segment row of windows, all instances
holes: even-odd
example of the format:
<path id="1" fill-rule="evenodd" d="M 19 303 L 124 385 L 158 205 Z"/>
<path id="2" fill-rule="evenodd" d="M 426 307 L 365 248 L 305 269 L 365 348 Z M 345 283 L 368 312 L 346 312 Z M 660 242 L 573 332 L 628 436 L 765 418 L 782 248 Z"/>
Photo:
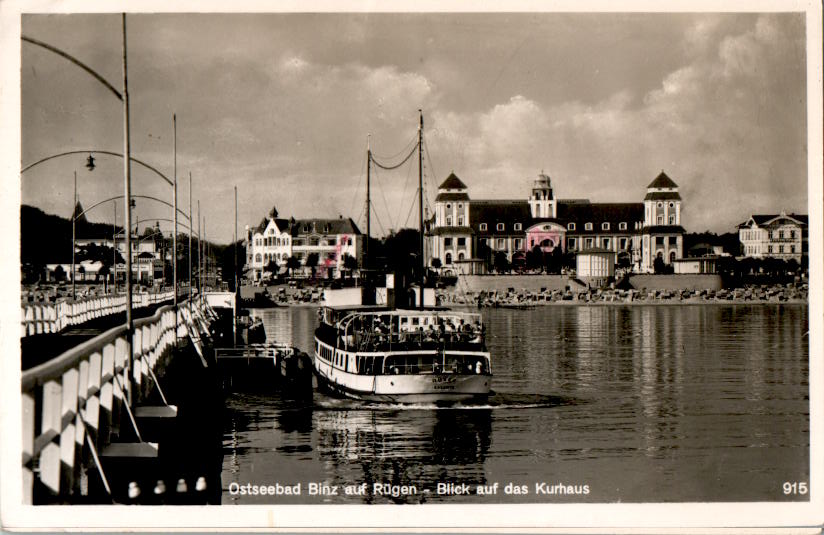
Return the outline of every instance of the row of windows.
<path id="1" fill-rule="evenodd" d="M 596 246 L 611 250 L 613 243 L 613 238 L 603 237 L 599 239 L 586 237 L 581 239 L 581 243 L 584 249 L 590 249 L 596 247 Z M 618 246 L 618 250 L 627 250 L 630 243 L 628 238 L 618 238 L 617 242 Z M 567 238 L 567 250 L 575 250 L 578 243 L 576 238 Z"/>
<path id="2" fill-rule="evenodd" d="M 664 203 L 660 201 L 657 204 L 658 209 L 659 208 L 663 208 L 664 207 Z M 674 202 L 669 202 L 668 204 L 669 208 L 674 208 L 675 205 Z"/>
<path id="3" fill-rule="evenodd" d="M 262 261 L 267 264 L 270 260 L 283 261 L 288 260 L 288 255 L 283 253 L 279 254 L 273 254 L 265 253 L 262 255 L 259 253 L 255 255 L 255 262 L 259 263 Z"/>
<path id="4" fill-rule="evenodd" d="M 460 237 L 456 239 L 458 248 L 459 247 L 465 247 L 466 245 L 466 238 L 462 237 Z M 444 247 L 451 247 L 452 245 L 453 239 L 450 237 L 445 237 L 444 240 Z"/>
<path id="5" fill-rule="evenodd" d="M 308 239 L 308 245 L 313 246 L 329 246 L 327 245 L 338 243 L 344 246 L 352 246 L 352 237 L 342 236 L 338 238 L 332 237 L 321 239 L 318 237 L 312 237 Z M 291 243 L 289 237 L 279 238 L 272 236 L 260 238 L 255 238 L 255 246 L 287 246 Z M 292 245 L 299 246 L 307 244 L 307 240 L 299 238 L 295 238 Z"/>
<path id="6" fill-rule="evenodd" d="M 497 231 L 504 231 L 506 228 L 504 223 L 497 223 L 496 228 Z M 513 230 L 518 231 L 522 230 L 522 223 L 514 223 Z M 480 223 L 479 228 L 480 231 L 486 231 L 488 228 L 486 223 Z"/>
<path id="7" fill-rule="evenodd" d="M 596 238 L 588 237 L 579 239 L 581 244 L 586 250 L 597 246 L 612 250 L 613 238 L 609 237 Z M 492 240 L 481 238 L 480 242 L 497 250 L 507 250 L 507 239 L 503 238 L 499 238 Z M 561 244 L 548 238 L 538 243 L 534 239 L 530 243 L 530 247 L 540 246 L 541 247 L 554 247 Z M 617 238 L 618 250 L 626 250 L 630 244 L 630 240 L 625 237 Z M 577 238 L 571 237 L 567 239 L 567 250 L 575 250 L 579 242 Z M 513 239 L 513 250 L 517 251 L 522 249 L 524 241 L 520 238 Z M 675 245 L 674 241 L 670 244 Z"/>
<path id="8" fill-rule="evenodd" d="M 779 245 L 778 248 L 778 253 L 783 253 L 787 252 L 784 245 Z M 788 252 L 790 253 L 794 253 L 796 252 L 796 248 L 794 245 L 790 245 L 789 248 Z M 769 245 L 768 248 L 768 253 L 773 253 L 774 249 L 773 245 Z"/>
<path id="9" fill-rule="evenodd" d="M 276 253 L 258 253 L 254 256 L 256 264 L 262 262 L 267 263 L 271 260 L 281 261 L 285 262 L 289 258 L 289 254 L 285 253 L 276 254 Z M 337 261 L 337 254 L 334 252 L 328 252 L 324 258 L 328 261 Z M 299 261 L 303 262 L 305 255 L 303 252 L 295 252 L 294 257 Z M 249 256 L 250 260 L 251 256 Z"/>
<path id="10" fill-rule="evenodd" d="M 451 265 L 453 261 L 453 256 L 451 252 L 447 252 L 445 255 L 445 262 L 444 260 L 445 265 Z M 456 258 L 460 261 L 463 261 L 465 259 L 465 255 L 463 251 L 458 253 L 458 258 Z"/>
<path id="11" fill-rule="evenodd" d="M 655 241 L 656 246 L 663 246 L 665 242 L 665 237 L 661 236 L 656 236 Z M 676 246 L 677 244 L 677 237 L 675 236 L 670 236 L 666 238 L 668 238 L 668 242 L 670 246 Z"/>
<path id="12" fill-rule="evenodd" d="M 776 235 L 779 240 L 785 238 L 785 233 L 783 230 L 776 231 L 769 231 L 769 239 L 776 239 Z M 795 239 L 797 233 L 793 230 L 789 230 L 787 235 L 791 239 Z"/>
<path id="13" fill-rule="evenodd" d="M 609 231 L 612 225 L 608 222 L 601 222 L 601 230 Z M 617 229 L 622 231 L 627 230 L 628 226 L 626 222 L 620 222 Z M 587 231 L 592 231 L 594 227 L 593 223 L 589 222 L 584 224 L 584 229 Z M 567 224 L 567 230 L 574 231 L 576 230 L 576 223 L 571 222 Z M 497 223 L 496 228 L 497 231 L 504 231 L 506 228 L 504 223 Z M 514 223 L 513 228 L 514 231 L 518 231 L 522 230 L 522 223 Z M 487 231 L 488 227 L 486 223 L 480 223 L 479 228 L 480 231 Z M 671 224 L 674 224 L 674 216 L 670 216 Z"/>
<path id="14" fill-rule="evenodd" d="M 289 238 L 279 238 L 272 236 L 261 238 L 255 238 L 255 246 L 284 246 L 289 245 Z"/>
<path id="15" fill-rule="evenodd" d="M 797 235 L 795 230 L 784 231 L 783 229 L 778 231 L 768 231 L 767 234 L 769 240 L 782 240 L 786 238 L 795 239 Z M 763 232 L 759 230 L 745 230 L 741 232 L 741 239 L 746 241 L 759 240 L 763 238 Z"/>
<path id="16" fill-rule="evenodd" d="M 481 238 L 480 243 L 487 245 L 497 250 L 507 250 L 507 238 L 498 238 L 493 241 L 485 238 Z M 522 238 L 514 238 L 513 243 L 513 249 L 518 250 L 522 248 L 524 242 Z"/>
<path id="17" fill-rule="evenodd" d="M 611 229 L 611 224 L 608 222 L 601 222 L 601 230 L 608 231 Z M 584 230 L 589 231 L 593 230 L 594 227 L 592 222 L 588 222 L 584 224 Z M 622 231 L 627 229 L 627 222 L 620 222 L 617 229 Z M 567 229 L 572 231 L 576 230 L 576 223 L 568 223 Z"/>

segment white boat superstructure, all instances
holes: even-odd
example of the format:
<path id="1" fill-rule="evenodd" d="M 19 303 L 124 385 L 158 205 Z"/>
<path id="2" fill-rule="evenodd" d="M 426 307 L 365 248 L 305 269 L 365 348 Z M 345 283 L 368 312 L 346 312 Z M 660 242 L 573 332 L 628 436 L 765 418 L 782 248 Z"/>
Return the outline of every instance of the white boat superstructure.
<path id="1" fill-rule="evenodd" d="M 422 310 L 393 310 L 383 307 L 322 307 L 321 321 L 315 335 L 314 364 L 319 386 L 344 396 L 363 400 L 405 403 L 449 403 L 486 398 L 491 390 L 491 359 L 484 342 L 484 328 L 479 314 L 429 308 Z"/>

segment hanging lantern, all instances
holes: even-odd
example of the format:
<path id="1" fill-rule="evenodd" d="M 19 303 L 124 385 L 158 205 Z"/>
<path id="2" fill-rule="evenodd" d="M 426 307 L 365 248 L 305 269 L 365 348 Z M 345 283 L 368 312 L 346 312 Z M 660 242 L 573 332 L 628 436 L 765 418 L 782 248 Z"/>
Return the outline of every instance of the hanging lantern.
<path id="1" fill-rule="evenodd" d="M 87 161 L 86 166 L 89 171 L 93 171 L 95 168 L 95 160 L 93 156 L 94 155 L 89 154 L 88 158 L 87 156 Z"/>

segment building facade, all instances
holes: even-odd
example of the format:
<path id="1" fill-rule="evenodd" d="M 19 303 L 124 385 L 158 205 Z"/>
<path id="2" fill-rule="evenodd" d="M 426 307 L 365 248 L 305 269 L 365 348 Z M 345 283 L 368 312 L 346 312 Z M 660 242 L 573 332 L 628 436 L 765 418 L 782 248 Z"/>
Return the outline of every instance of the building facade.
<path id="1" fill-rule="evenodd" d="M 807 242 L 808 216 L 799 214 L 787 214 L 783 211 L 776 215 L 753 215 L 746 221 L 737 226 L 743 257 L 764 258 L 769 257 L 787 260 L 792 259 L 801 262 L 803 256 L 807 254 Z"/>
<path id="2" fill-rule="evenodd" d="M 490 258 L 502 252 L 510 263 L 523 261 L 529 251 L 552 252 L 558 247 L 564 252 L 580 253 L 593 250 L 614 252 L 619 265 L 630 266 L 634 271 L 653 272 L 656 257 L 668 264 L 683 256 L 683 228 L 680 221 L 681 201 L 677 185 L 662 171 L 647 187 L 646 197 L 642 203 L 594 203 L 586 199 L 556 199 L 550 177 L 542 173 L 534 180 L 529 198 L 522 200 L 471 200 L 466 184 L 452 173 L 439 187 L 435 205 L 435 215 L 427 232 L 429 262 L 438 257 L 444 269 L 458 273 L 482 273 Z"/>
<path id="3" fill-rule="evenodd" d="M 248 276 L 252 281 L 261 281 L 271 262 L 276 265 L 277 272 L 286 272 L 288 259 L 294 257 L 300 265 L 299 274 L 305 275 L 311 272 L 314 266 L 316 275 L 323 277 L 340 277 L 346 255 L 354 257 L 361 266 L 363 249 L 364 237 L 351 218 L 326 219 L 316 218 L 299 220 L 278 218 L 274 208 L 256 228 L 247 228 L 246 249 Z M 309 261 L 312 254 L 317 255 L 317 262 L 313 267 Z"/>

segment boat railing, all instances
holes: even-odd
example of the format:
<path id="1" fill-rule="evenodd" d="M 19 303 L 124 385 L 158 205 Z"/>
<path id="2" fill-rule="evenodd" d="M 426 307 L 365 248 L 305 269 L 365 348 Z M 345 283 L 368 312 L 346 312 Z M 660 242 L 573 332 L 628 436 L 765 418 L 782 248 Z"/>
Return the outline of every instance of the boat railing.
<path id="1" fill-rule="evenodd" d="M 467 360 L 460 362 L 442 362 L 409 364 L 403 363 L 390 363 L 385 365 L 383 373 L 385 375 L 479 375 L 488 373 L 488 365 L 483 358 L 478 358 L 474 360 Z"/>
<path id="2" fill-rule="evenodd" d="M 347 350 L 354 351 L 384 351 L 433 350 L 443 349 L 469 351 L 484 351 L 485 347 L 482 334 L 475 332 L 457 332 L 411 331 L 413 332 L 389 333 L 357 332 L 351 335 L 341 336 L 340 346 Z"/>

